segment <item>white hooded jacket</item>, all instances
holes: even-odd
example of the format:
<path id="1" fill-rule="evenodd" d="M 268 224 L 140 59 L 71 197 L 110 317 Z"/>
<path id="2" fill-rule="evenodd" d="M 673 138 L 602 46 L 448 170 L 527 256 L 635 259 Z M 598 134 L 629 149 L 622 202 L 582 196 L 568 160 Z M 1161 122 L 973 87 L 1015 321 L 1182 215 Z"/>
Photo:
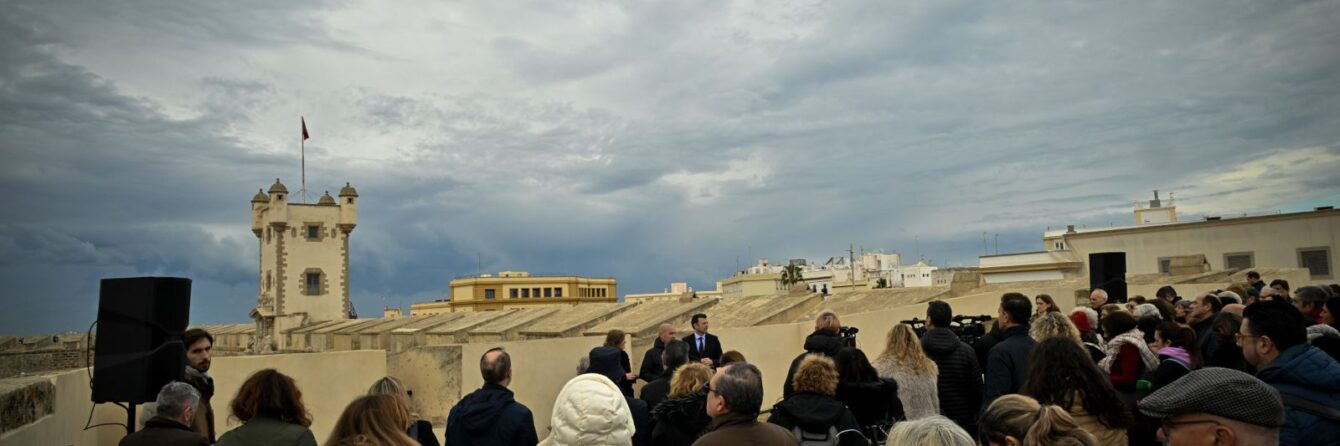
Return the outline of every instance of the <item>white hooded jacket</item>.
<path id="1" fill-rule="evenodd" d="M 559 393 L 553 408 L 549 436 L 540 442 L 540 446 L 626 446 L 631 444 L 635 428 L 630 409 L 619 388 L 607 378 L 598 374 L 582 374 L 570 380 Z"/>

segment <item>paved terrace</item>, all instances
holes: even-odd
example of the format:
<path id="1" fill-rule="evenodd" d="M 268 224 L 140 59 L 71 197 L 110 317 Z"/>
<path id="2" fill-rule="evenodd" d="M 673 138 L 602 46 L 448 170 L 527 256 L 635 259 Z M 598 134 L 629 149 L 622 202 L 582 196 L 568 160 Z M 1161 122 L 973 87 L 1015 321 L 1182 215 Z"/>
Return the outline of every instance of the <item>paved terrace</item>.
<path id="1" fill-rule="evenodd" d="M 636 303 L 595 303 L 578 305 L 570 308 L 564 308 L 548 317 L 520 330 L 519 333 L 523 339 L 533 339 L 580 336 L 585 330 L 640 305 Z"/>
<path id="2" fill-rule="evenodd" d="M 665 323 L 671 323 L 677 326 L 686 324 L 693 314 L 707 311 L 721 299 L 700 299 L 688 302 L 668 301 L 661 301 L 641 303 L 609 319 L 586 330 L 584 334 L 590 336 L 603 335 L 614 329 L 619 329 L 636 338 L 647 338 L 654 337 L 660 324 Z"/>
<path id="3" fill-rule="evenodd" d="M 948 297 L 949 287 L 917 287 L 913 288 L 894 288 L 878 289 L 830 295 L 812 310 L 801 314 L 791 321 L 800 322 L 812 321 L 820 309 L 830 309 L 834 311 L 840 316 L 848 314 L 860 313 L 883 310 L 895 307 L 928 301 L 938 297 Z"/>
<path id="4" fill-rule="evenodd" d="M 823 301 L 823 293 L 811 293 L 809 294 L 784 294 L 726 299 L 722 299 L 708 311 L 710 326 L 714 328 L 741 327 L 793 322 L 803 315 L 812 314 Z M 681 330 L 686 333 L 692 328 L 685 323 Z"/>
<path id="5" fill-rule="evenodd" d="M 425 331 L 424 345 L 440 345 L 462 343 L 467 342 L 468 332 L 477 327 L 501 318 L 510 316 L 520 310 L 512 309 L 507 310 L 457 313 L 463 316 L 431 328 Z"/>
<path id="6" fill-rule="evenodd" d="M 426 336 L 428 330 L 464 317 L 465 313 L 444 313 L 425 317 L 416 317 L 413 322 L 391 330 L 389 334 L 389 340 L 383 340 L 383 348 L 391 352 L 401 352 L 422 345 L 426 345 Z"/>
<path id="7" fill-rule="evenodd" d="M 520 331 L 537 321 L 551 316 L 560 311 L 560 308 L 551 308 L 518 309 L 516 313 L 506 317 L 496 319 L 473 328 L 468 331 L 467 342 L 490 342 L 520 340 Z"/>

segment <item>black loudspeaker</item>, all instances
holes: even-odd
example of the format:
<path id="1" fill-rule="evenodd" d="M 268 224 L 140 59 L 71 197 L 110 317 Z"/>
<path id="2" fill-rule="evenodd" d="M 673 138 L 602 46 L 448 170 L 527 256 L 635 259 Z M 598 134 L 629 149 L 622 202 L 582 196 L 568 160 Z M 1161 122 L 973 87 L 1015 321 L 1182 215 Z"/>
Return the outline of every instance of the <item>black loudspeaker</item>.
<path id="1" fill-rule="evenodd" d="M 154 401 L 161 387 L 171 381 L 181 379 L 186 365 L 185 348 L 182 344 L 182 336 L 187 327 L 190 303 L 191 280 L 183 278 L 151 277 L 103 279 L 101 283 L 98 314 L 92 397 L 92 402 L 125 402 L 135 404 Z"/>
<path id="2" fill-rule="evenodd" d="M 1102 289 L 1107 292 L 1110 303 L 1123 303 L 1127 301 L 1127 285 L 1125 280 L 1126 266 L 1126 254 L 1122 252 L 1111 252 L 1107 253 L 1089 253 L 1090 289 Z"/>

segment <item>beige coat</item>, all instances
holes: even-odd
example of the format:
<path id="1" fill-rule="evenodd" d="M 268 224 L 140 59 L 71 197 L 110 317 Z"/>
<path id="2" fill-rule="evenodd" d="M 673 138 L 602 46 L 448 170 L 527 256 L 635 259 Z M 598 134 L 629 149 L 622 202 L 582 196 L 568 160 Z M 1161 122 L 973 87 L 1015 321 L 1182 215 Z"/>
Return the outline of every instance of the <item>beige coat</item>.
<path id="1" fill-rule="evenodd" d="M 1110 428 L 1102 424 L 1096 415 L 1089 414 L 1083 407 L 1077 396 L 1076 401 L 1068 411 L 1078 426 L 1096 437 L 1100 445 L 1107 446 L 1124 446 L 1128 445 L 1128 439 L 1126 430 L 1119 428 Z"/>

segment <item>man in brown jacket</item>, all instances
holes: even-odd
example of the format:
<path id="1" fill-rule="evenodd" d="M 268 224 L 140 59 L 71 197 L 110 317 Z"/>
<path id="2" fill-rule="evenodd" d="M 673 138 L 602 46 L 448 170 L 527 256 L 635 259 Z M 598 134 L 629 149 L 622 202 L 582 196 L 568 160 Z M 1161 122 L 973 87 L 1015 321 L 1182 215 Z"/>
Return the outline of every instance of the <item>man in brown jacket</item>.
<path id="1" fill-rule="evenodd" d="M 180 382 L 173 382 L 164 386 L 160 391 L 156 400 L 157 415 L 147 421 L 143 429 L 125 437 L 119 442 L 119 446 L 207 446 L 211 443 L 205 436 L 191 430 L 190 425 L 201 397 L 192 385 Z"/>
<path id="2" fill-rule="evenodd" d="M 796 438 L 780 426 L 757 421 L 763 397 L 761 373 L 756 366 L 746 363 L 732 363 L 717 370 L 708 385 L 706 411 L 712 418 L 706 433 L 695 442 L 694 446 L 798 445 Z"/>
<path id="3" fill-rule="evenodd" d="M 198 410 L 191 425 L 192 430 L 206 436 L 211 443 L 216 441 L 214 422 L 214 412 L 210 401 L 214 395 L 214 379 L 207 374 L 212 362 L 212 348 L 214 340 L 211 334 L 202 329 L 195 328 L 186 331 L 183 335 L 183 342 L 187 351 L 187 363 L 183 380 L 195 388 L 199 393 L 199 401 Z"/>

